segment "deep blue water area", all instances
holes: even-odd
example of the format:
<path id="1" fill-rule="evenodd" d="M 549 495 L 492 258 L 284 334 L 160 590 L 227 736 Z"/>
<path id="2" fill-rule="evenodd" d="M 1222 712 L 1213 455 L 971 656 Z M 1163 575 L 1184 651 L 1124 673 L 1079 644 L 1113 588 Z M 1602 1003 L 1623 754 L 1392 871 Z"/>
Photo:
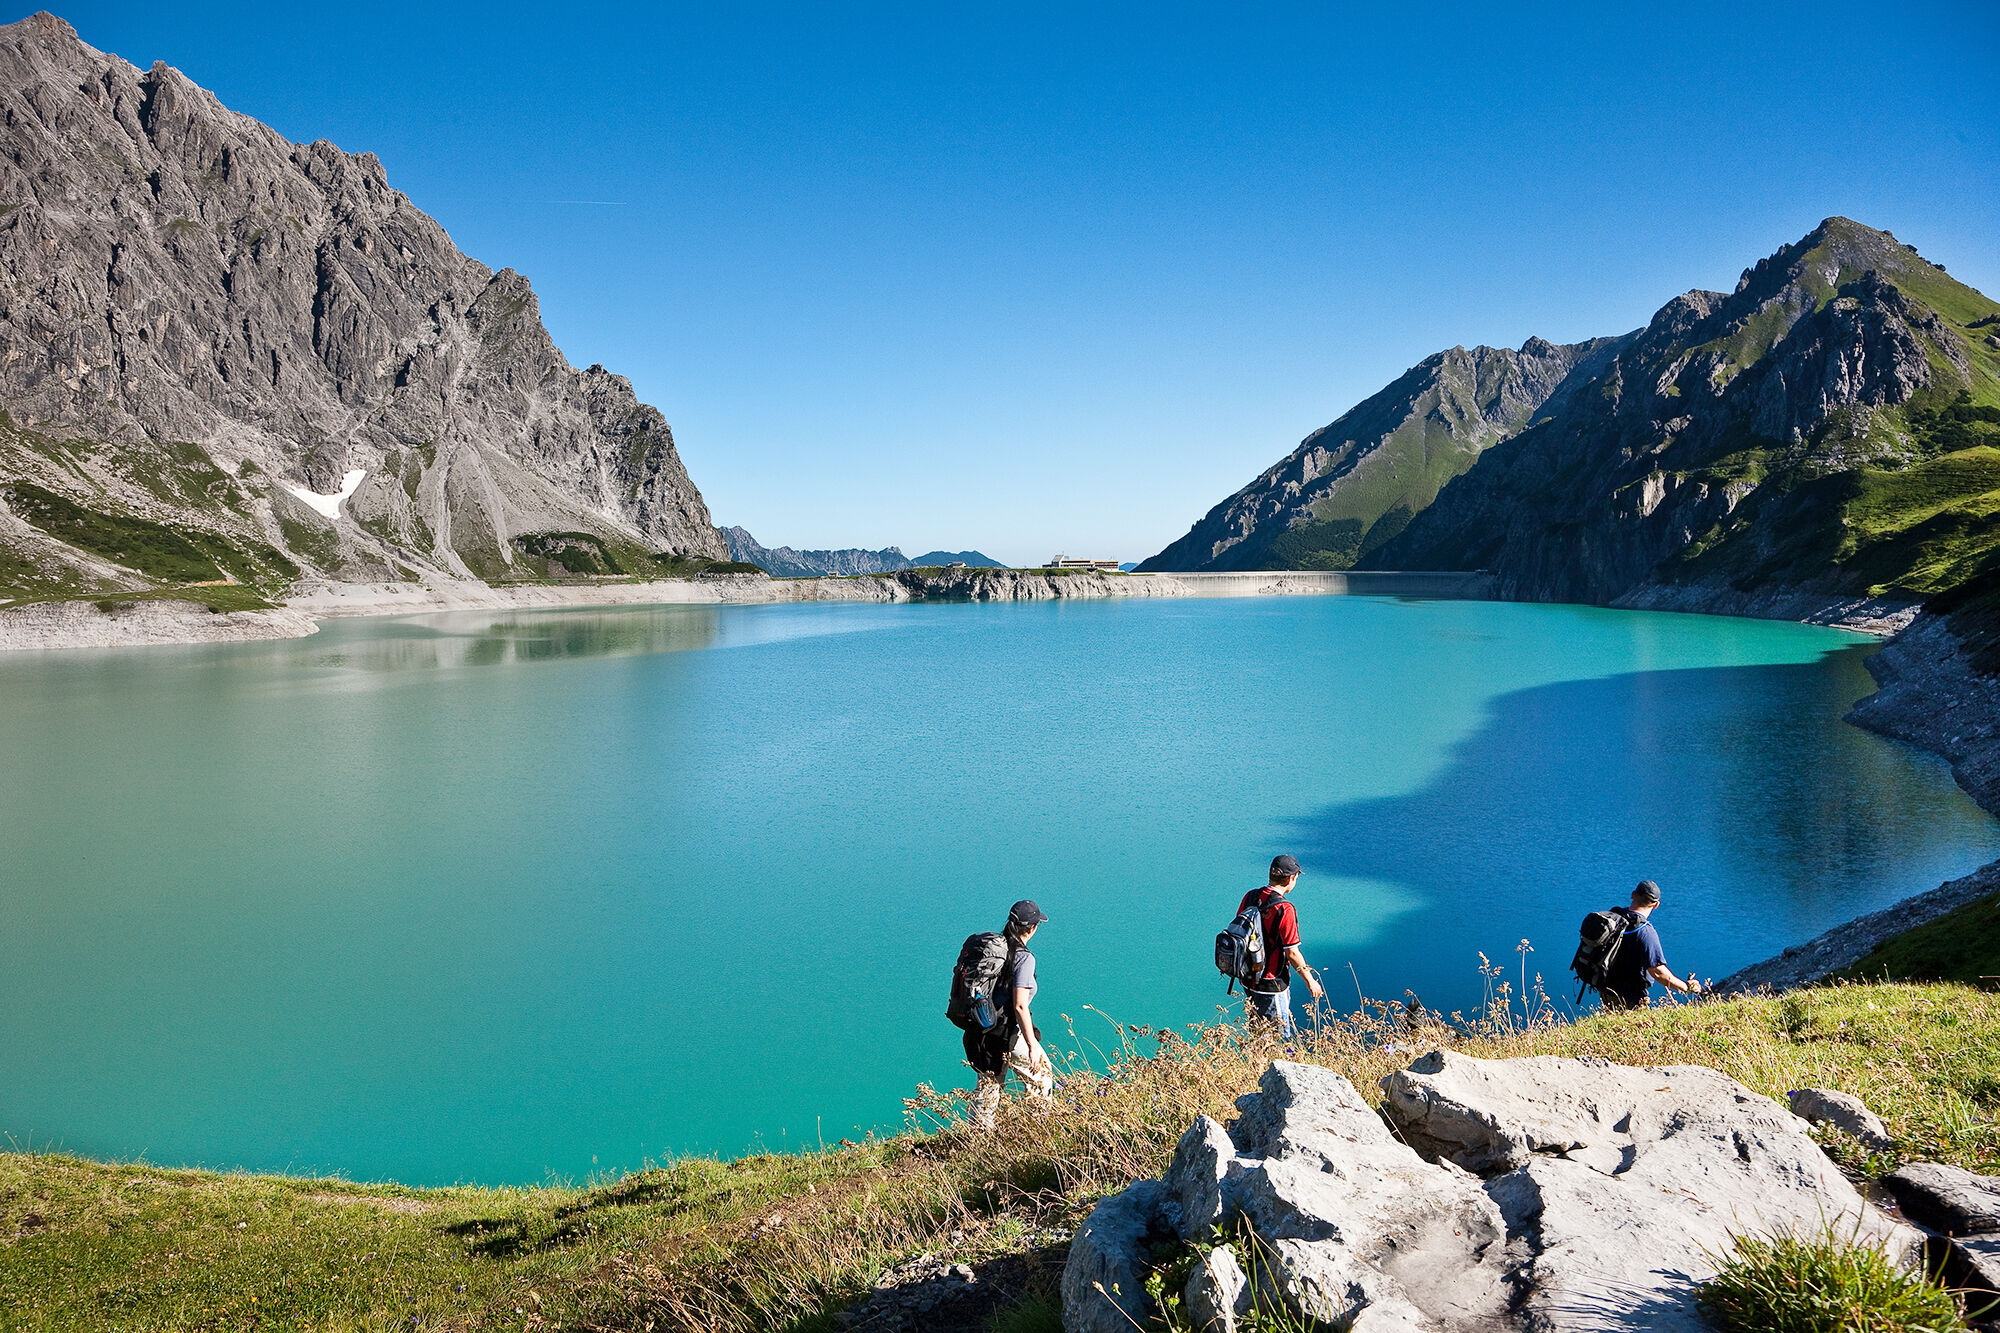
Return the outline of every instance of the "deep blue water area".
<path id="1" fill-rule="evenodd" d="M 2000 856 L 2000 829 L 1953 785 L 1943 763 L 1840 721 L 1869 685 L 1859 637 L 1783 623 L 1533 605 L 1290 597 L 1001 605 L 669 607 L 335 622 L 295 642 L 6 656 L 0 678 L 0 1133 L 85 1154 L 434 1183 L 578 1178 L 677 1153 L 784 1148 L 895 1126 L 915 1084 L 969 1081 L 941 1008 L 957 943 L 1027 896 L 1046 907 L 1037 1013 L 1050 1038 L 1111 1036 L 1102 1014 L 1157 1026 L 1212 1017 L 1223 996 L 1210 941 L 1278 850 L 1305 863 L 1296 899 L 1309 955 L 1350 1008 L 1354 990 L 1462 1010 L 1482 999 L 1479 955 L 1547 977 L 1560 998 L 1577 920 L 1650 876 L 1666 891 L 1657 921 L 1673 966 L 1713 976 Z"/>

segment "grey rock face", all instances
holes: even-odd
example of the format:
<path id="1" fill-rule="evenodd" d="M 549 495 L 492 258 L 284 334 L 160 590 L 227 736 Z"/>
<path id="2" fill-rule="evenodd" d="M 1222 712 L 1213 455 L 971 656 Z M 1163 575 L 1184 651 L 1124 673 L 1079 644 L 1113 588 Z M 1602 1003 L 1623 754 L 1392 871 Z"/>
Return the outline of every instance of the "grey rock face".
<path id="1" fill-rule="evenodd" d="M 1238 1107 L 1227 1155 L 1209 1125 L 1198 1124 L 1183 1139 L 1168 1177 L 1177 1192 L 1147 1181 L 1101 1206 L 1118 1205 L 1087 1263 L 1092 1270 L 1143 1271 L 1137 1236 L 1174 1224 L 1195 1235 L 1203 1226 L 1181 1215 L 1177 1197 L 1196 1199 L 1205 1218 L 1208 1181 L 1219 1181 L 1223 1232 L 1251 1251 L 1231 1261 L 1247 1271 L 1245 1289 L 1301 1318 L 1362 1330 L 1688 1330 L 1705 1329 L 1693 1307 L 1695 1289 L 1736 1233 L 1833 1229 L 1913 1262 L 1922 1237 L 1862 1201 L 1790 1112 L 1707 1068 L 1628 1068 L 1599 1061 L 1542 1058 L 1494 1062 L 1437 1052 L 1383 1082 L 1394 1130 L 1343 1078 L 1317 1067 L 1277 1062 Z M 1196 1276 L 1209 1312 L 1231 1287 L 1224 1278 Z M 1065 1313 L 1071 1332 L 1116 1326 Z M 1122 1259 L 1106 1257 L 1106 1245 L 1132 1244 Z M 1211 1327 L 1231 1327 L 1217 1312 Z"/>
<path id="2" fill-rule="evenodd" d="M 1144 1288 L 1147 1238 L 1173 1229 L 1169 1201 L 1158 1181 L 1142 1181 L 1099 1203 L 1072 1239 L 1061 1285 L 1065 1333 L 1127 1333 L 1136 1325 L 1143 1326 L 1152 1306 Z"/>
<path id="3" fill-rule="evenodd" d="M 1909 1164 L 1883 1179 L 1907 1217 L 1949 1238 L 1943 1246 L 1945 1279 L 1954 1284 L 2000 1291 L 2000 1178 L 1985 1176 L 1960 1168 L 1941 1164 Z"/>
<path id="4" fill-rule="evenodd" d="M 1556 405 L 1614 354 L 1622 339 L 1601 339 L 1559 347 L 1536 337 L 1517 350 L 1482 346 L 1437 353 L 1305 440 L 1292 453 L 1208 513 L 1182 538 L 1138 566 L 1141 572 L 1293 568 L 1315 559 L 1289 546 L 1325 550 L 1327 535 L 1312 536 L 1314 524 L 1352 523 L 1354 552 L 1322 566 L 1340 568 L 1388 540 L 1410 516 L 1430 503 L 1442 486 L 1474 464 L 1481 452 L 1523 428 L 1544 407 Z M 1295 530 L 1299 533 L 1288 545 L 1280 541 Z"/>
<path id="5" fill-rule="evenodd" d="M 1923 1225 L 1954 1236 L 2000 1233 L 2000 1179 L 1945 1164 L 1924 1163 L 1907 1165 L 1883 1179 L 1909 1218 Z"/>
<path id="6" fill-rule="evenodd" d="M 42 13 L 0 29 L 0 403 L 16 429 L 0 433 L 0 478 L 24 479 L 102 507 L 220 534 L 234 545 L 275 549 L 305 571 L 360 577 L 508 575 L 517 567 L 516 536 L 546 531 L 586 531 L 640 550 L 724 556 L 662 416 L 604 368 L 572 369 L 549 339 L 527 280 L 463 256 L 440 227 L 389 184 L 379 160 L 322 142 L 295 146 L 161 63 L 146 72 L 84 44 L 64 21 Z M 366 475 L 333 520 L 316 513 L 289 489 L 333 496 L 354 470 Z M 0 537 L 50 551 L 54 564 L 78 562 L 41 533 Z"/>
<path id="7" fill-rule="evenodd" d="M 1189 1241 L 1207 1235 L 1226 1216 L 1225 1193 L 1231 1186 L 1232 1167 L 1239 1165 L 1234 1145 L 1220 1123 L 1207 1116 L 1199 1116 L 1181 1139 L 1162 1184 L 1177 1209 L 1180 1234 Z"/>
<path id="8" fill-rule="evenodd" d="M 1926 612 L 1866 663 L 1879 688 L 1857 704 L 1848 719 L 1867 728 L 1941 754 L 1951 762 L 1957 782 L 1988 811 L 2000 810 L 2000 680 L 1982 663 L 1959 616 Z"/>
<path id="9" fill-rule="evenodd" d="M 1252 1294 L 1248 1278 L 1232 1251 L 1219 1247 L 1202 1258 L 1190 1275 L 1184 1291 L 1184 1301 L 1189 1318 L 1198 1333 L 1235 1333 L 1241 1322 L 1253 1312 Z"/>
<path id="10" fill-rule="evenodd" d="M 1506 1216 L 1509 1236 L 1532 1236 L 1535 1253 L 1518 1275 L 1528 1291 L 1522 1312 L 1531 1326 L 1555 1329 L 1705 1329 L 1693 1306 L 1695 1287 L 1736 1233 L 1785 1231 L 1815 1234 L 1824 1226 L 1914 1263 L 1922 1238 L 1869 1206 L 1812 1141 L 1798 1117 L 1713 1070 L 1700 1067 L 1632 1068 L 1601 1061 L 1546 1057 L 1492 1062 L 1440 1051 L 1383 1081 L 1392 1113 L 1404 1127 L 1467 1165 L 1513 1166 L 1486 1186 Z"/>
<path id="11" fill-rule="evenodd" d="M 1856 1096 L 1829 1089 L 1806 1088 L 1790 1092 L 1787 1099 L 1790 1111 L 1813 1124 L 1828 1124 L 1852 1136 L 1871 1148 L 1881 1149 L 1891 1146 L 1892 1142 L 1882 1121 Z"/>

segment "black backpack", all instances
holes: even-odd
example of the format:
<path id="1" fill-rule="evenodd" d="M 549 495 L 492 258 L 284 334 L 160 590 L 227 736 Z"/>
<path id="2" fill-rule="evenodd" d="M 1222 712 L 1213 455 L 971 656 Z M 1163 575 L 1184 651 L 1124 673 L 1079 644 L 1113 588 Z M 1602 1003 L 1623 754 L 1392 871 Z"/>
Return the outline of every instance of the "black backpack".
<path id="1" fill-rule="evenodd" d="M 1580 926 L 1580 943 L 1570 967 L 1580 982 L 1578 1002 L 1586 989 L 1603 989 L 1608 982 L 1612 964 L 1626 935 L 1633 927 L 1634 916 L 1628 909 L 1617 908 L 1589 913 Z"/>
<path id="2" fill-rule="evenodd" d="M 1227 928 L 1216 936 L 1215 961 L 1218 970 L 1230 981 L 1225 994 L 1231 993 L 1239 981 L 1248 987 L 1263 976 L 1269 961 L 1262 920 L 1262 894 L 1238 912 Z"/>
<path id="3" fill-rule="evenodd" d="M 1004 1020 L 994 1002 L 994 992 L 1008 961 L 1009 948 L 1005 935 L 992 932 L 982 932 L 969 936 L 963 943 L 953 974 L 946 1016 L 953 1024 L 967 1031 L 990 1032 Z"/>

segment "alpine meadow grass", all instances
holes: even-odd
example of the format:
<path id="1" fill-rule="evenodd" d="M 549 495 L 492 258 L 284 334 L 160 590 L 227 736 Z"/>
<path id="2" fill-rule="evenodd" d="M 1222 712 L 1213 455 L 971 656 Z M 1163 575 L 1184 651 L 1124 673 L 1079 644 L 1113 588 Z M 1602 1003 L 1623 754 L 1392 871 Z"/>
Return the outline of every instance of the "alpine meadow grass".
<path id="1" fill-rule="evenodd" d="M 926 1253 L 977 1266 L 1006 1261 L 1020 1289 L 997 1327 L 1048 1328 L 1067 1235 L 1097 1198 L 1162 1169 L 1195 1114 L 1225 1115 L 1274 1057 L 1335 1068 L 1368 1094 L 1382 1076 L 1438 1045 L 1485 1057 L 1598 1055 L 1632 1064 L 1706 1064 L 1775 1099 L 1802 1085 L 1834 1087 L 1860 1095 L 1887 1123 L 1895 1149 L 1871 1154 L 1835 1135 L 1825 1141 L 1854 1171 L 1879 1172 L 1912 1158 L 2000 1171 L 2000 996 L 1961 986 L 1858 984 L 1562 1020 L 1544 1003 L 1524 1013 L 1508 982 L 1496 979 L 1493 1005 L 1460 1027 L 1390 1003 L 1356 1014 L 1315 1013 L 1291 1043 L 1223 1022 L 1175 1031 L 1085 1014 L 1047 1035 L 1062 1075 L 1050 1105 L 1009 1098 L 994 1133 L 972 1131 L 956 1092 L 919 1087 L 908 1101 L 908 1133 L 809 1152 L 675 1161 L 606 1182 L 525 1189 L 425 1189 L 155 1168 L 28 1153 L 0 1154 L 0 1280 L 13 1326 L 36 1329 L 253 1328 L 822 1330 L 886 1268 Z"/>

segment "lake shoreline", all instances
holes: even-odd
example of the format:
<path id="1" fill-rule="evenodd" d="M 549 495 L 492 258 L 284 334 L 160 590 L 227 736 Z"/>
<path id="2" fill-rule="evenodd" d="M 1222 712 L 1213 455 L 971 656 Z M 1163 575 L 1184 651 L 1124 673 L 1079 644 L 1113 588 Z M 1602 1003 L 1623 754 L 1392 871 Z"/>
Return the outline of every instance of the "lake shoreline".
<path id="1" fill-rule="evenodd" d="M 271 609 L 215 613 L 196 603 L 156 597 L 124 601 L 119 595 L 0 608 L 0 651 L 92 648 L 297 638 L 314 633 L 325 619 L 508 609 L 533 610 L 672 605 L 743 605 L 844 602 L 875 603 L 1303 595 L 1393 595 L 1476 600 L 1490 591 L 1491 579 L 1478 573 L 1391 573 L 1296 571 L 1174 574 L 1150 574 L 1028 570 L 913 570 L 873 576 L 775 580 L 761 575 L 725 575 L 639 582 L 492 585 L 478 582 L 369 584 L 313 583 Z"/>
<path id="2" fill-rule="evenodd" d="M 1955 631 L 1948 616 L 1922 612 L 1865 663 L 1878 688 L 1857 702 L 1846 718 L 1848 723 L 1946 759 L 1958 786 L 1986 811 L 2000 817 L 2000 680 L 1980 671 L 1965 640 Z M 1718 989 L 1740 993 L 1763 988 L 1781 990 L 1810 985 L 1856 963 L 1885 941 L 1939 918 L 2000 888 L 2000 859 L 1966 876 L 1851 920 L 1730 975 Z"/>

